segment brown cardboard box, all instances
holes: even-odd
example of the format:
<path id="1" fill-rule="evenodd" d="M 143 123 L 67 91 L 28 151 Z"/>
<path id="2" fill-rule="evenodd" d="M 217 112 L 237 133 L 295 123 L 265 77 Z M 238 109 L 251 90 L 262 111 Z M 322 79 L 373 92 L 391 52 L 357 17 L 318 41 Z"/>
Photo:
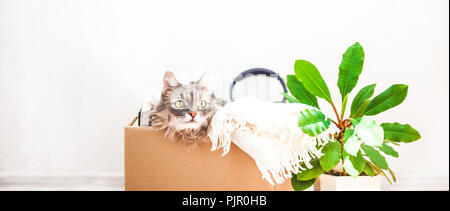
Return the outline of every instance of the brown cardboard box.
<path id="1" fill-rule="evenodd" d="M 187 148 L 182 144 L 169 140 L 163 136 L 162 132 L 153 130 L 149 127 L 143 126 L 133 126 L 135 119 L 130 124 L 124 128 L 125 134 L 125 190 L 129 190 L 133 191 L 140 190 L 196 190 L 201 191 L 212 190 L 216 191 L 225 190 L 233 191 L 256 190 L 264 191 L 283 190 L 292 190 L 289 180 L 283 184 L 273 186 L 261 177 L 262 176 L 253 159 L 239 148 L 232 144 L 229 153 L 222 157 L 222 150 L 210 151 L 211 145 L 208 141 L 194 149 Z"/>

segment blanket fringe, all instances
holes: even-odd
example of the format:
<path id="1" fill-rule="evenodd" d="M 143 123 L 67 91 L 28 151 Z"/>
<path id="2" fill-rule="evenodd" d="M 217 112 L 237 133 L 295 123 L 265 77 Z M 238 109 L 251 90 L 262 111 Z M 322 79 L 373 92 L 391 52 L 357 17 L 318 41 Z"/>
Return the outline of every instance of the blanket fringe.
<path id="1" fill-rule="evenodd" d="M 211 152 L 223 148 L 222 156 L 226 155 L 230 149 L 231 141 L 253 158 L 262 174 L 262 178 L 267 180 L 271 184 L 281 184 L 287 179 L 291 178 L 292 174 L 296 174 L 305 169 L 299 164 L 303 163 L 308 168 L 312 168 L 310 161 L 315 158 L 322 156 L 321 149 L 328 141 L 328 134 L 331 133 L 332 128 L 330 128 L 316 137 L 310 137 L 296 127 L 297 116 L 299 109 L 292 109 L 294 114 L 283 122 L 273 122 L 263 125 L 251 120 L 254 118 L 234 113 L 232 108 L 219 111 L 213 118 L 208 135 L 212 143 Z"/>

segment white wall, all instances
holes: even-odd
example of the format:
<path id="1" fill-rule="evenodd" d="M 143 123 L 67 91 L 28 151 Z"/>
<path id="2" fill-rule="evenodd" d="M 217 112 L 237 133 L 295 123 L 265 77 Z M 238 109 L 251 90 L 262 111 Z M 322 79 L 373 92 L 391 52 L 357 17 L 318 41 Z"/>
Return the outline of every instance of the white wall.
<path id="1" fill-rule="evenodd" d="M 377 83 L 376 94 L 395 83 L 409 84 L 409 95 L 403 104 L 377 117 L 378 122 L 394 122 L 409 123 L 420 131 L 423 137 L 419 142 L 399 147 L 400 159 L 389 159 L 391 167 L 405 179 L 411 174 L 424 175 L 421 181 L 430 178 L 445 178 L 437 185 L 448 189 L 449 151 L 449 51 L 448 4 L 447 0 L 307 1 L 101 1 L 48 0 L 44 1 L 0 0 L 0 173 L 13 175 L 42 174 L 123 174 L 123 127 L 136 113 L 142 102 L 148 99 L 151 91 L 160 90 L 163 71 L 172 70 L 183 81 L 192 80 L 207 70 L 218 79 L 219 92 L 226 93 L 231 77 L 251 67 L 266 67 L 284 75 L 292 72 L 295 59 L 306 59 L 315 64 L 322 73 L 337 102 L 340 98 L 336 83 L 341 55 L 347 47 L 357 41 L 363 45 L 366 53 L 366 62 L 356 90 L 371 83 Z"/>

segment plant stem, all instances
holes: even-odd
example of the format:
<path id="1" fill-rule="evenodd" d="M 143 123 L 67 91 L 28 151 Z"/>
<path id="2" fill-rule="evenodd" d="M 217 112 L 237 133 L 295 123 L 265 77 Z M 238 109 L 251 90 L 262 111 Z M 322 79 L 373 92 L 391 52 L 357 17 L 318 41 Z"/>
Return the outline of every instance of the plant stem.
<path id="1" fill-rule="evenodd" d="M 346 126 L 345 122 L 348 121 L 349 121 L 349 119 L 343 120 L 345 121 L 341 121 L 341 119 L 334 104 L 332 102 L 330 103 L 333 109 L 338 121 L 338 123 L 337 123 L 332 120 L 331 120 L 339 129 L 340 130 L 338 135 L 337 136 L 337 141 L 340 143 L 341 147 L 341 159 L 342 163 L 344 162 L 343 153 L 344 149 L 343 147 L 344 143 L 343 138 L 343 133 L 344 133 L 347 126 Z M 344 168 L 343 170 L 343 175 L 346 176 L 347 174 Z M 342 119 L 344 119 L 344 114 L 342 114 Z"/>
<path id="2" fill-rule="evenodd" d="M 334 104 L 331 102 L 331 105 L 334 111 L 338 121 L 338 124 L 341 125 L 341 121 L 338 113 Z M 339 128 L 341 127 L 339 126 L 338 126 Z"/>
<path id="3" fill-rule="evenodd" d="M 333 123 L 339 128 L 339 124 L 332 120 L 330 121 Z"/>

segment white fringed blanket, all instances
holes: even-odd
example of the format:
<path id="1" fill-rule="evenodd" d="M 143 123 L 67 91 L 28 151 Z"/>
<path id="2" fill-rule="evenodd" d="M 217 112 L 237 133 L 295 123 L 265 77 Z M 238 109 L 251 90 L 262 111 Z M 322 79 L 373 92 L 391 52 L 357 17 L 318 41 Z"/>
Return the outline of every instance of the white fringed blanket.
<path id="1" fill-rule="evenodd" d="M 280 184 L 291 177 L 291 173 L 297 173 L 304 169 L 298 164 L 303 161 L 307 168 L 311 168 L 310 161 L 314 158 L 321 156 L 320 147 L 326 143 L 327 139 L 328 131 L 324 131 L 319 137 L 311 137 L 301 131 L 297 125 L 298 117 L 300 111 L 307 108 L 312 109 L 312 107 L 296 103 L 294 104 L 271 103 L 252 97 L 246 97 L 228 104 L 216 113 L 212 120 L 208 135 L 212 142 L 211 152 L 222 148 L 223 152 L 222 157 L 229 152 L 231 141 L 255 160 L 257 166 L 261 172 L 263 178 L 273 185 L 275 183 Z"/>

